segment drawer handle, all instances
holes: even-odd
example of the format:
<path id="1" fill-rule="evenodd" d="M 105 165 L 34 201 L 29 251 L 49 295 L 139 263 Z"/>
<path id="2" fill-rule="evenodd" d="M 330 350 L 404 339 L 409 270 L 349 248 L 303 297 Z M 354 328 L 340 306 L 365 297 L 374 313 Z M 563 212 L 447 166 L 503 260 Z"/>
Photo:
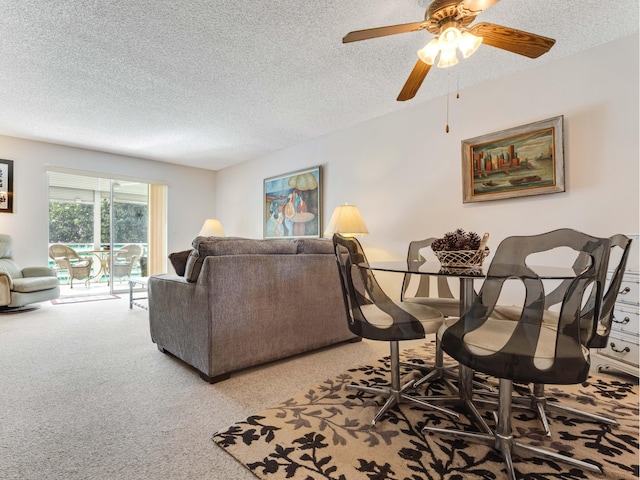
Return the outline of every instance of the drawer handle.
<path id="1" fill-rule="evenodd" d="M 618 293 L 622 295 L 629 293 L 630 291 L 630 287 L 626 286 L 623 290 Z"/>
<path id="2" fill-rule="evenodd" d="M 623 321 L 616 321 L 614 316 L 613 323 L 621 324 L 624 325 L 629 323 L 630 321 L 630 317 L 626 316 Z"/>
<path id="3" fill-rule="evenodd" d="M 630 348 L 628 346 L 621 350 L 616 350 L 615 345 L 616 344 L 612 342 L 610 345 L 611 348 L 613 352 L 618 353 L 628 353 L 630 352 Z"/>

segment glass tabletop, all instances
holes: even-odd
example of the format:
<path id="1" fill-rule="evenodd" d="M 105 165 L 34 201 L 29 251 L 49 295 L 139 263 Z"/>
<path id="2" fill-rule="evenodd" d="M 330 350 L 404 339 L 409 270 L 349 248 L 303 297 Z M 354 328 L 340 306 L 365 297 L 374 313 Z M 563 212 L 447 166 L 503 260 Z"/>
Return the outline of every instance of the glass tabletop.
<path id="1" fill-rule="evenodd" d="M 489 264 L 477 267 L 444 267 L 439 262 L 399 261 L 384 261 L 382 262 L 372 262 L 368 264 L 358 264 L 359 267 L 380 271 L 402 273 L 421 274 L 465 278 L 482 278 L 488 276 Z M 548 279 L 571 279 L 576 277 L 577 273 L 571 267 L 543 266 L 531 266 L 527 269 L 520 266 L 496 264 L 491 265 L 491 277 L 510 277 L 515 276 Z"/>

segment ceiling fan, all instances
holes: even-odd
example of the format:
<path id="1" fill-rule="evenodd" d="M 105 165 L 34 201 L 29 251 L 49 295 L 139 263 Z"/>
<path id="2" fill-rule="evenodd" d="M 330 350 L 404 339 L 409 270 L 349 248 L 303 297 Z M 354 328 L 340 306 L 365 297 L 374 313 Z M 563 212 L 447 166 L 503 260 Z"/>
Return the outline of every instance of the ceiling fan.
<path id="1" fill-rule="evenodd" d="M 405 101 L 414 97 L 439 54 L 438 67 L 449 67 L 458 63 L 456 49 L 460 49 L 465 59 L 473 54 L 482 43 L 531 58 L 536 58 L 549 51 L 555 43 L 553 39 L 503 26 L 484 22 L 468 27 L 480 13 L 500 0 L 434 0 L 427 8 L 424 21 L 375 28 L 350 32 L 342 39 L 343 43 L 347 43 L 402 33 L 425 30 L 437 36 L 418 52 L 419 59 L 414 67 L 398 97 L 397 101 Z"/>

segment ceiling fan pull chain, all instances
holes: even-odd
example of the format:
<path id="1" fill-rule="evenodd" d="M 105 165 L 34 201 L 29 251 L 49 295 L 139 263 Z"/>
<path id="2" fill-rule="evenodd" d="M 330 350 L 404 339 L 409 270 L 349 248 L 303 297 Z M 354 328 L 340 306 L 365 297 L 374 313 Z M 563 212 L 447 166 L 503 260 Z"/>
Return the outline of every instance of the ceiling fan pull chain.
<path id="1" fill-rule="evenodd" d="M 456 99 L 459 99 L 460 97 L 460 69 L 457 69 L 457 88 Z"/>
<path id="2" fill-rule="evenodd" d="M 450 73 L 451 72 L 447 71 L 447 88 L 446 109 L 446 130 L 445 128 L 446 133 L 449 133 L 449 108 L 450 88 Z"/>

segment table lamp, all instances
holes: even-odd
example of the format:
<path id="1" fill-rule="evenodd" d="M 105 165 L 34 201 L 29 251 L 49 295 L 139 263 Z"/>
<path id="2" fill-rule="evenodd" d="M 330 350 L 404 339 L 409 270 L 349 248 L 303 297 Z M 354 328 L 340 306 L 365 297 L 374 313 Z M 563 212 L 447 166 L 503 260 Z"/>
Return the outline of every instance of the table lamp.
<path id="1" fill-rule="evenodd" d="M 213 236 L 216 237 L 224 237 L 225 235 L 221 222 L 217 219 L 207 219 L 204 223 L 198 235 L 198 236 L 209 237 Z"/>
<path id="2" fill-rule="evenodd" d="M 344 236 L 350 237 L 364 235 L 368 234 L 369 232 L 357 207 L 353 205 L 344 204 L 335 208 L 328 225 L 323 234 L 327 236 L 339 233 Z"/>

